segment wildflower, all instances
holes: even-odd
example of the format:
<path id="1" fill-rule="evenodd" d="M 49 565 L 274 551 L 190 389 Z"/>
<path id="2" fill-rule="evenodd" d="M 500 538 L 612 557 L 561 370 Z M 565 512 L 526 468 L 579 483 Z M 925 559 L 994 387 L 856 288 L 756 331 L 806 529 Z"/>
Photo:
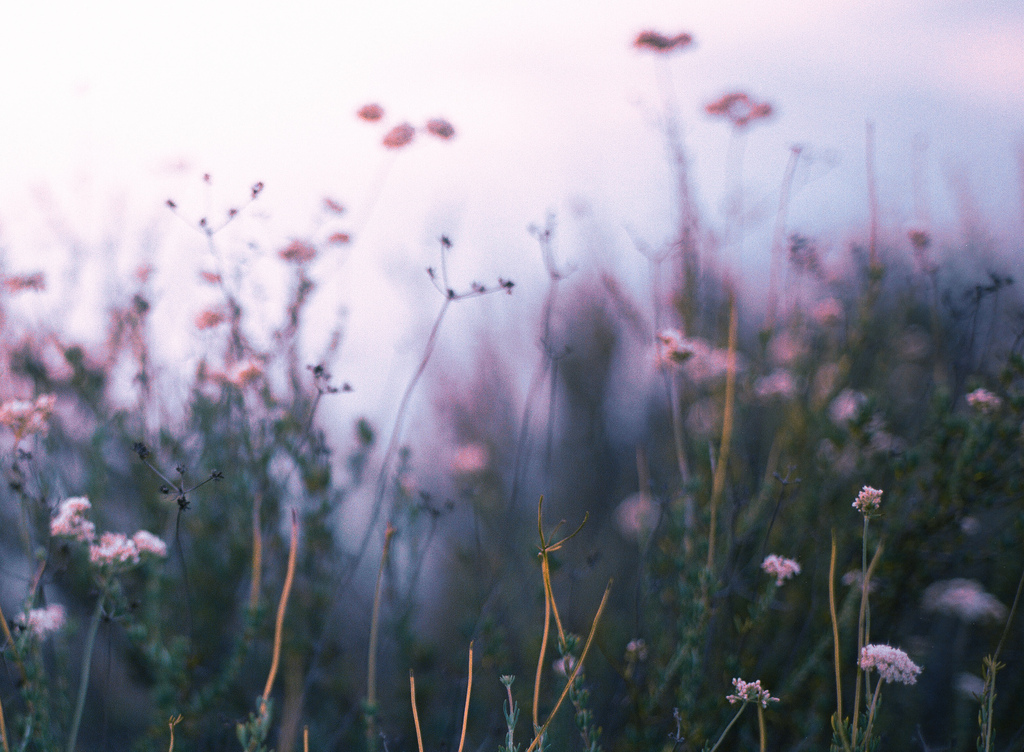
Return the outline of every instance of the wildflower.
<path id="1" fill-rule="evenodd" d="M 121 564 L 138 564 L 140 560 L 139 549 L 133 540 L 120 533 L 107 532 L 102 534 L 98 543 L 91 544 L 89 550 L 90 562 L 101 566 Z"/>
<path id="2" fill-rule="evenodd" d="M 1003 401 L 995 394 L 983 388 L 978 388 L 966 396 L 967 404 L 982 414 L 990 414 L 999 408 Z"/>
<path id="3" fill-rule="evenodd" d="M 888 683 L 897 682 L 905 684 L 915 684 L 922 669 L 914 663 L 904 651 L 887 645 L 870 644 L 862 647 L 859 663 L 860 668 L 865 671 L 877 670 L 881 679 Z"/>
<path id="4" fill-rule="evenodd" d="M 622 535 L 640 542 L 644 541 L 657 524 L 658 512 L 647 493 L 634 493 L 621 502 L 616 509 L 615 514 L 616 523 Z"/>
<path id="5" fill-rule="evenodd" d="M 431 134 L 443 140 L 449 140 L 454 137 L 455 133 L 454 128 L 450 122 L 441 118 L 435 118 L 427 121 L 425 128 Z"/>
<path id="6" fill-rule="evenodd" d="M 567 676 L 571 674 L 576 664 L 576 658 L 570 654 L 553 661 L 552 667 L 555 672 L 563 676 Z"/>
<path id="7" fill-rule="evenodd" d="M 199 274 L 201 280 L 206 283 L 212 285 L 217 285 L 222 282 L 222 278 L 220 274 L 208 271 L 200 271 Z"/>
<path id="8" fill-rule="evenodd" d="M 202 331 L 213 328 L 224 322 L 225 316 L 223 312 L 213 309 L 206 309 L 198 314 L 195 320 L 195 325 L 197 329 Z"/>
<path id="9" fill-rule="evenodd" d="M 49 633 L 59 630 L 65 624 L 65 612 L 62 606 L 54 604 L 43 608 L 36 608 L 19 615 L 16 622 L 37 638 L 43 638 Z"/>
<path id="10" fill-rule="evenodd" d="M 827 298 L 815 304 L 811 311 L 811 316 L 813 320 L 821 326 L 828 326 L 833 325 L 841 321 L 844 313 L 842 304 L 836 298 Z"/>
<path id="11" fill-rule="evenodd" d="M 402 123 L 392 128 L 384 137 L 382 141 L 384 147 L 390 149 L 399 149 L 407 145 L 413 140 L 415 133 L 415 129 L 409 123 Z"/>
<path id="12" fill-rule="evenodd" d="M 327 237 L 327 242 L 336 245 L 341 245 L 348 244 L 351 240 L 349 233 L 340 232 L 336 232 Z"/>
<path id="13" fill-rule="evenodd" d="M 864 574 L 860 569 L 848 571 L 844 574 L 841 581 L 844 585 L 854 587 L 858 590 L 862 590 L 862 583 L 864 578 Z M 868 592 L 871 593 L 877 591 L 877 582 L 871 579 L 868 586 Z"/>
<path id="14" fill-rule="evenodd" d="M 0 406 L 0 424 L 10 428 L 18 441 L 28 435 L 45 432 L 56 403 L 56 397 L 50 393 L 38 396 L 35 400 L 13 400 L 5 402 Z"/>
<path id="15" fill-rule="evenodd" d="M 791 373 L 780 368 L 767 376 L 759 378 L 755 383 L 754 390 L 757 396 L 764 399 L 779 397 L 783 399 L 790 399 L 796 394 L 796 383 Z"/>
<path id="16" fill-rule="evenodd" d="M 761 704 L 762 708 L 766 708 L 769 702 L 779 702 L 778 698 L 775 698 L 770 695 L 769 691 L 763 688 L 760 681 L 746 682 L 739 678 L 734 678 L 732 681 L 736 694 L 728 695 L 726 699 L 732 704 L 739 702 L 757 702 Z"/>
<path id="17" fill-rule="evenodd" d="M 882 491 L 868 486 L 864 486 L 856 498 L 852 505 L 853 507 L 866 516 L 873 512 L 877 511 L 880 505 Z"/>
<path id="18" fill-rule="evenodd" d="M 3 279 L 3 287 L 8 293 L 13 294 L 25 291 L 33 291 L 40 292 L 45 290 L 45 276 L 40 272 L 31 274 L 10 276 Z"/>
<path id="19" fill-rule="evenodd" d="M 379 104 L 373 103 L 369 103 L 360 108 L 357 112 L 357 117 L 368 122 L 375 122 L 381 120 L 384 115 L 384 110 Z"/>
<path id="20" fill-rule="evenodd" d="M 791 333 L 783 332 L 772 339 L 768 346 L 768 353 L 772 361 L 779 365 L 790 365 L 807 353 L 807 344 Z"/>
<path id="21" fill-rule="evenodd" d="M 927 230 L 920 227 L 913 227 L 908 230 L 908 237 L 915 251 L 919 253 L 927 249 L 931 242 L 931 238 Z"/>
<path id="22" fill-rule="evenodd" d="M 773 111 L 772 106 L 766 102 L 757 102 L 744 92 L 732 92 L 724 95 L 717 100 L 706 105 L 705 110 L 709 115 L 726 117 L 736 128 L 742 128 L 757 120 L 769 117 Z"/>
<path id="23" fill-rule="evenodd" d="M 849 389 L 844 389 L 832 402 L 829 408 L 829 416 L 835 424 L 840 425 L 849 423 L 858 417 L 867 399 L 862 393 Z"/>
<path id="24" fill-rule="evenodd" d="M 91 542 L 95 536 L 95 525 L 84 518 L 84 512 L 91 508 L 91 504 L 86 497 L 73 497 L 67 499 L 59 505 L 58 513 L 50 522 L 50 536 L 60 536 L 72 538 L 80 542 Z"/>
<path id="25" fill-rule="evenodd" d="M 167 557 L 167 544 L 159 537 L 145 530 L 139 530 L 132 536 L 132 541 L 140 554 L 150 554 L 160 557 Z"/>
<path id="26" fill-rule="evenodd" d="M 317 252 L 315 248 L 311 245 L 302 241 L 294 240 L 277 254 L 283 260 L 294 263 L 301 264 L 307 263 L 315 258 Z"/>
<path id="27" fill-rule="evenodd" d="M 489 458 L 487 447 L 479 443 L 471 443 L 459 447 L 452 461 L 452 468 L 456 473 L 467 474 L 477 473 L 487 468 Z"/>
<path id="28" fill-rule="evenodd" d="M 641 638 L 635 638 L 627 643 L 626 650 L 626 660 L 630 662 L 641 662 L 646 660 L 648 656 L 648 649 L 645 641 Z"/>
<path id="29" fill-rule="evenodd" d="M 250 361 L 244 361 L 235 364 L 229 368 L 227 372 L 220 376 L 224 381 L 240 388 L 255 380 L 262 375 L 262 370 L 259 365 Z"/>
<path id="30" fill-rule="evenodd" d="M 1007 609 L 995 596 L 985 591 L 981 584 L 974 580 L 962 578 L 954 578 L 933 583 L 926 588 L 922 597 L 922 606 L 926 611 L 943 613 L 952 615 L 970 623 L 974 623 L 987 620 L 1000 621 L 1006 617 Z"/>
<path id="31" fill-rule="evenodd" d="M 632 45 L 637 49 L 653 51 L 659 53 L 668 53 L 685 47 L 691 44 L 693 40 L 691 34 L 683 33 L 670 37 L 651 30 L 647 30 L 638 34 Z"/>
<path id="32" fill-rule="evenodd" d="M 346 210 L 344 205 L 329 197 L 325 197 L 323 200 L 323 204 L 325 209 L 335 214 L 343 214 Z"/>
<path id="33" fill-rule="evenodd" d="M 683 363 L 695 354 L 696 350 L 691 342 L 684 339 L 679 331 L 674 329 L 664 329 L 656 335 L 657 343 L 656 363 L 658 367 L 667 368 Z"/>
<path id="34" fill-rule="evenodd" d="M 761 567 L 765 572 L 776 577 L 776 585 L 781 586 L 783 582 L 793 577 L 801 572 L 801 566 L 794 560 L 779 556 L 775 554 L 770 554 L 764 560 Z"/>

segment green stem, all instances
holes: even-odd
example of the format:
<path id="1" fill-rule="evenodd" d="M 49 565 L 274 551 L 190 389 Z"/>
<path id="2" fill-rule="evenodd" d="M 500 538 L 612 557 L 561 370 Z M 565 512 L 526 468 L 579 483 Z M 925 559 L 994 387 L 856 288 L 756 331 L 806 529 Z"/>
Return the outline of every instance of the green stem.
<path id="1" fill-rule="evenodd" d="M 74 752 L 78 733 L 84 709 L 91 668 L 91 659 L 99 624 L 101 619 L 103 606 L 108 590 L 108 585 L 104 584 L 99 595 L 88 630 L 82 664 L 77 701 L 66 748 L 67 752 Z"/>
<path id="2" fill-rule="evenodd" d="M 714 752 L 718 749 L 725 737 L 738 720 L 740 716 L 746 708 L 748 701 L 744 701 L 736 714 L 722 733 L 721 735 L 710 752 Z"/>
<path id="3" fill-rule="evenodd" d="M 879 677 L 872 697 L 868 714 L 868 720 L 862 741 L 862 748 L 868 751 L 876 708 L 881 686 L 884 681 Z"/>

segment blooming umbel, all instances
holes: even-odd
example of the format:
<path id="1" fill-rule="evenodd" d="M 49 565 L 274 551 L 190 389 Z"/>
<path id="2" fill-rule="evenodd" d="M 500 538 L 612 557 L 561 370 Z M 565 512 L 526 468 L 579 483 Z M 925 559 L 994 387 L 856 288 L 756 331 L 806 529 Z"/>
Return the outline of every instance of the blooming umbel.
<path id="1" fill-rule="evenodd" d="M 728 695 L 726 699 L 732 704 L 739 702 L 753 702 L 760 703 L 763 708 L 766 708 L 769 702 L 779 702 L 778 698 L 772 697 L 769 692 L 761 686 L 760 679 L 752 682 L 747 682 L 739 678 L 734 678 L 732 682 L 735 690 L 735 694 Z"/>
<path id="2" fill-rule="evenodd" d="M 35 400 L 11 400 L 0 404 L 0 425 L 4 425 L 13 431 L 18 441 L 28 435 L 45 432 L 56 403 L 56 397 L 50 393 L 38 396 Z"/>
<path id="3" fill-rule="evenodd" d="M 765 572 L 776 577 L 776 585 L 781 586 L 783 582 L 793 577 L 801 572 L 801 567 L 795 560 L 787 558 L 774 554 L 770 554 L 764 560 L 761 567 Z"/>
<path id="4" fill-rule="evenodd" d="M 72 538 L 80 542 L 91 542 L 95 537 L 95 526 L 92 522 L 85 519 L 84 512 L 91 508 L 91 504 L 86 497 L 72 497 L 61 503 L 57 515 L 50 521 L 50 530 L 51 536 L 62 536 Z"/>
<path id="5" fill-rule="evenodd" d="M 43 608 L 32 609 L 26 613 L 20 614 L 16 622 L 36 638 L 42 638 L 52 632 L 59 630 L 65 622 L 65 612 L 62 606 L 54 604 Z"/>
<path id="6" fill-rule="evenodd" d="M 121 533 L 106 532 L 102 534 L 98 543 L 90 545 L 89 554 L 90 562 L 97 565 L 136 564 L 140 562 L 139 550 L 134 542 Z"/>
<path id="7" fill-rule="evenodd" d="M 283 260 L 294 263 L 301 264 L 307 263 L 313 260 L 317 253 L 316 249 L 308 243 L 298 240 L 294 240 L 287 246 L 278 252 L 279 257 Z"/>
<path id="8" fill-rule="evenodd" d="M 969 406 L 983 414 L 990 414 L 999 408 L 1003 401 L 995 394 L 983 388 L 979 388 L 966 396 L 966 400 Z"/>
<path id="9" fill-rule="evenodd" d="M 146 553 L 161 557 L 167 557 L 167 544 L 157 536 L 145 530 L 140 530 L 133 535 L 132 541 L 140 554 Z"/>
<path id="10" fill-rule="evenodd" d="M 852 505 L 853 507 L 866 516 L 878 510 L 880 505 L 881 498 L 883 491 L 868 486 L 864 486 L 856 498 Z"/>
<path id="11" fill-rule="evenodd" d="M 724 95 L 717 100 L 706 105 L 705 110 L 709 115 L 725 117 L 737 128 L 742 128 L 757 120 L 769 117 L 773 112 L 772 106 L 766 102 L 757 102 L 744 92 L 732 92 Z"/>
<path id="12" fill-rule="evenodd" d="M 384 147 L 390 149 L 399 149 L 409 144 L 413 139 L 415 134 L 415 130 L 413 126 L 407 123 L 402 123 L 392 128 L 384 137 L 382 141 Z"/>
<path id="13" fill-rule="evenodd" d="M 451 140 L 455 135 L 455 130 L 451 123 L 445 119 L 441 118 L 435 118 L 427 121 L 425 128 L 427 132 L 443 140 Z"/>
<path id="14" fill-rule="evenodd" d="M 970 623 L 981 622 L 987 620 L 1000 621 L 1006 618 L 1008 608 L 993 595 L 984 590 L 981 584 L 974 580 L 962 578 L 954 578 L 933 583 L 925 589 L 922 598 L 922 606 L 925 611 L 949 614 Z"/>
<path id="15" fill-rule="evenodd" d="M 862 647 L 859 663 L 860 668 L 865 671 L 877 670 L 882 680 L 888 683 L 896 681 L 905 684 L 915 684 L 922 669 L 914 663 L 904 651 L 887 645 L 870 644 Z"/>
<path id="16" fill-rule="evenodd" d="M 381 120 L 384 116 L 384 110 L 379 104 L 373 103 L 369 103 L 360 108 L 357 112 L 357 117 L 368 122 L 375 122 Z"/>

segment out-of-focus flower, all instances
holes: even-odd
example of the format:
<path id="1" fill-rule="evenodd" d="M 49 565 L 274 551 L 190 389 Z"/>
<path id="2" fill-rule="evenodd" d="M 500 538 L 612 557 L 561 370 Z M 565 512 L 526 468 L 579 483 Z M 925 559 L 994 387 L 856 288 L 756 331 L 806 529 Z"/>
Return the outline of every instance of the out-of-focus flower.
<path id="1" fill-rule="evenodd" d="M 727 349 L 713 347 L 707 341 L 697 338 L 689 338 L 680 345 L 692 354 L 686 359 L 683 365 L 684 373 L 693 381 L 699 384 L 715 381 L 726 376 L 728 371 L 729 354 Z M 737 353 L 736 360 L 736 372 L 743 370 Z"/>
<path id="2" fill-rule="evenodd" d="M 392 149 L 399 149 L 409 144 L 413 139 L 415 134 L 415 130 L 413 126 L 407 123 L 402 123 L 393 127 L 383 138 L 382 143 L 385 148 Z"/>
<path id="3" fill-rule="evenodd" d="M 990 414 L 997 410 L 1002 404 L 1002 400 L 995 394 L 983 388 L 979 388 L 970 393 L 966 396 L 966 400 L 969 406 L 983 414 Z"/>
<path id="4" fill-rule="evenodd" d="M 646 30 L 639 33 L 633 43 L 634 48 L 661 53 L 666 53 L 685 48 L 693 42 L 692 36 L 687 33 L 681 33 L 674 36 L 667 36 L 652 30 Z"/>
<path id="5" fill-rule="evenodd" d="M 811 317 L 819 326 L 831 326 L 837 324 L 842 320 L 844 313 L 843 307 L 839 300 L 832 298 L 826 298 L 816 303 L 811 311 Z"/>
<path id="6" fill-rule="evenodd" d="M 706 105 L 705 110 L 709 115 L 724 117 L 730 121 L 734 127 L 743 128 L 757 120 L 769 117 L 773 111 L 772 106 L 766 102 L 757 102 L 744 92 L 733 92 L 724 95 L 717 100 Z"/>
<path id="7" fill-rule="evenodd" d="M 263 372 L 262 368 L 256 363 L 249 361 L 242 361 L 232 365 L 225 374 L 221 374 L 220 377 L 225 382 L 230 383 L 239 388 L 242 388 L 261 376 Z"/>
<path id="8" fill-rule="evenodd" d="M 790 579 L 801 572 L 801 567 L 795 560 L 787 558 L 774 554 L 770 554 L 764 560 L 761 567 L 768 574 L 776 577 L 776 585 L 781 586 L 786 580 Z"/>
<path id="9" fill-rule="evenodd" d="M 53 604 L 43 608 L 37 608 L 21 614 L 17 618 L 17 623 L 35 637 L 41 639 L 50 633 L 58 630 L 65 624 L 65 612 L 63 606 Z"/>
<path id="10" fill-rule="evenodd" d="M 841 581 L 845 586 L 854 587 L 859 590 L 862 589 L 862 585 L 864 574 L 860 569 L 848 571 L 844 574 Z M 868 592 L 873 594 L 877 589 L 877 582 L 873 579 L 869 581 Z"/>
<path id="11" fill-rule="evenodd" d="M 656 334 L 656 365 L 660 368 L 671 368 L 685 362 L 695 353 L 694 345 L 690 340 L 686 340 L 678 330 L 672 329 L 664 329 Z"/>
<path id="12" fill-rule="evenodd" d="M 38 396 L 35 400 L 12 400 L 0 404 L 0 424 L 10 429 L 18 442 L 27 435 L 45 433 L 56 404 L 56 397 L 50 393 Z"/>
<path id="13" fill-rule="evenodd" d="M 984 590 L 981 584 L 974 580 L 963 578 L 954 578 L 933 583 L 926 588 L 922 597 L 922 608 L 927 611 L 949 614 L 970 623 L 975 623 L 988 620 L 1000 621 L 1006 618 L 1007 607 L 993 595 Z"/>
<path id="14" fill-rule="evenodd" d="M 576 664 L 576 658 L 570 654 L 558 659 L 553 662 L 552 667 L 555 672 L 563 676 L 567 676 L 571 674 Z"/>
<path id="15" fill-rule="evenodd" d="M 31 274 L 10 276 L 4 278 L 2 283 L 4 288 L 8 293 L 13 294 L 25 291 L 44 291 L 46 287 L 45 277 L 43 273 L 39 272 Z"/>
<path id="16" fill-rule="evenodd" d="M 965 671 L 956 676 L 955 685 L 956 690 L 970 699 L 977 700 L 984 694 L 985 684 L 983 678 Z"/>
<path id="17" fill-rule="evenodd" d="M 455 130 L 451 123 L 445 119 L 441 118 L 434 118 L 427 121 L 425 128 L 432 135 L 443 140 L 451 140 L 455 135 Z"/>
<path id="18" fill-rule="evenodd" d="M 217 285 L 221 283 L 222 279 L 220 274 L 204 270 L 199 272 L 200 279 L 204 282 L 211 285 Z"/>
<path id="19" fill-rule="evenodd" d="M 140 530 L 133 535 L 132 540 L 137 550 L 141 554 L 150 554 L 160 557 L 167 557 L 167 544 L 159 537 L 145 530 Z"/>
<path id="20" fill-rule="evenodd" d="M 451 466 L 456 473 L 467 474 L 477 473 L 486 469 L 489 461 L 489 453 L 487 447 L 479 443 L 469 443 L 461 446 L 457 449 L 452 460 Z"/>
<path id="21" fill-rule="evenodd" d="M 357 117 L 368 122 L 375 122 L 381 120 L 384 116 L 384 110 L 379 104 L 373 103 L 369 103 L 360 108 L 357 112 Z"/>
<path id="22" fill-rule="evenodd" d="M 866 395 L 851 389 L 844 389 L 832 402 L 829 408 L 829 416 L 836 425 L 843 425 L 849 423 L 857 418 L 867 401 Z"/>
<path id="23" fill-rule="evenodd" d="M 215 309 L 206 309 L 199 313 L 195 320 L 195 327 L 199 330 L 205 330 L 213 328 L 224 322 L 226 317 L 223 312 Z"/>
<path id="24" fill-rule="evenodd" d="M 85 519 L 84 513 L 92 507 L 87 497 L 70 497 L 60 504 L 57 515 L 50 522 L 50 535 L 69 537 L 81 542 L 91 542 L 95 536 L 95 527 L 93 523 Z"/>
<path id="25" fill-rule="evenodd" d="M 964 516 L 960 522 L 960 529 L 965 535 L 972 536 L 980 532 L 981 528 L 981 523 L 975 516 Z"/>
<path id="26" fill-rule="evenodd" d="M 90 544 L 89 551 L 90 562 L 100 566 L 111 566 L 119 564 L 138 564 L 140 560 L 139 551 L 136 544 L 124 534 L 111 532 L 107 532 L 102 534 L 98 542 Z"/>
<path id="27" fill-rule="evenodd" d="M 931 242 L 931 237 L 927 230 L 921 227 L 910 227 L 907 233 L 909 239 L 916 252 L 921 252 L 928 248 Z"/>
<path id="28" fill-rule="evenodd" d="M 340 232 L 335 232 L 328 236 L 327 242 L 333 245 L 342 245 L 347 244 L 352 241 L 348 233 Z"/>
<path id="29" fill-rule="evenodd" d="M 789 332 L 782 332 L 772 338 L 768 346 L 768 355 L 774 364 L 786 366 L 790 365 L 795 361 L 806 355 L 808 349 L 807 344 L 804 340 Z"/>
<path id="30" fill-rule="evenodd" d="M 627 643 L 625 657 L 627 662 L 641 662 L 646 660 L 648 656 L 648 649 L 645 641 L 641 638 L 635 638 Z"/>
<path id="31" fill-rule="evenodd" d="M 732 704 L 739 702 L 753 702 L 760 703 L 763 708 L 767 708 L 768 702 L 779 702 L 778 698 L 775 698 L 770 695 L 769 691 L 763 688 L 760 681 L 747 682 L 739 678 L 734 678 L 732 681 L 734 688 L 735 694 L 728 695 L 726 699 Z"/>
<path id="32" fill-rule="evenodd" d="M 323 204 L 325 209 L 335 214 L 339 215 L 345 213 L 346 209 L 342 204 L 329 197 L 325 197 L 323 200 Z"/>
<path id="33" fill-rule="evenodd" d="M 795 379 L 789 371 L 783 369 L 779 369 L 768 375 L 757 379 L 754 385 L 755 394 L 762 399 L 769 399 L 777 397 L 783 399 L 791 399 L 796 393 L 797 387 Z"/>
<path id="34" fill-rule="evenodd" d="M 882 680 L 888 683 L 897 682 L 910 685 L 915 683 L 922 669 L 914 663 L 904 651 L 887 645 L 869 644 L 862 648 L 859 663 L 860 668 L 865 671 L 877 670 Z"/>
<path id="35" fill-rule="evenodd" d="M 883 491 L 868 486 L 864 486 L 852 504 L 853 507 L 866 516 L 876 512 L 879 508 Z"/>
<path id="36" fill-rule="evenodd" d="M 316 257 L 317 251 L 311 244 L 298 240 L 294 240 L 289 244 L 278 252 L 279 257 L 285 261 L 298 264 L 302 264 L 310 262 Z"/>
<path id="37" fill-rule="evenodd" d="M 615 520 L 620 532 L 623 536 L 640 542 L 644 541 L 653 529 L 657 522 L 658 512 L 648 494 L 638 492 L 631 495 L 618 504 L 615 513 Z"/>

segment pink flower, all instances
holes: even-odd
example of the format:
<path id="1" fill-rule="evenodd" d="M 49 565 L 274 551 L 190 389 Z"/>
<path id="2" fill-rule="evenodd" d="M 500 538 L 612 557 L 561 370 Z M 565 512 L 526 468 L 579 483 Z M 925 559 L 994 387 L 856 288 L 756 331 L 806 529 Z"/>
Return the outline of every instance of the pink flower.
<path id="1" fill-rule="evenodd" d="M 432 135 L 443 140 L 449 140 L 455 136 L 455 129 L 449 121 L 441 118 L 435 118 L 427 121 L 425 128 Z"/>
<path id="2" fill-rule="evenodd" d="M 759 378 L 755 383 L 754 390 L 757 396 L 764 399 L 779 397 L 783 399 L 790 399 L 795 395 L 797 388 L 796 382 L 791 373 L 780 368 L 767 376 Z"/>
<path id="3" fill-rule="evenodd" d="M 1003 401 L 995 394 L 983 388 L 979 388 L 967 395 L 966 400 L 971 407 L 983 414 L 990 414 L 999 408 Z"/>
<path id="4" fill-rule="evenodd" d="M 878 510 L 880 505 L 881 498 L 883 491 L 868 486 L 864 486 L 853 503 L 852 506 L 865 515 L 867 515 Z"/>
<path id="5" fill-rule="evenodd" d="M 915 684 L 922 669 L 914 663 L 904 651 L 887 645 L 868 644 L 862 648 L 859 664 L 860 668 L 865 671 L 877 670 L 882 680 L 888 683 L 895 681 L 905 684 Z"/>
<path id="6" fill-rule="evenodd" d="M 756 120 L 769 117 L 773 112 L 772 106 L 766 102 L 757 102 L 744 92 L 733 92 L 724 95 L 717 100 L 706 105 L 705 110 L 709 115 L 725 117 L 737 128 L 743 128 Z"/>
<path id="7" fill-rule="evenodd" d="M 53 604 L 44 608 L 31 609 L 27 614 L 19 615 L 17 622 L 34 636 L 41 639 L 49 633 L 59 630 L 65 622 L 65 612 L 62 606 Z"/>
<path id="8" fill-rule="evenodd" d="M 375 122 L 381 120 L 384 115 L 384 110 L 379 104 L 373 103 L 362 106 L 357 112 L 357 117 L 368 122 Z"/>
<path id="9" fill-rule="evenodd" d="M 107 532 L 102 534 L 98 543 L 91 544 L 89 550 L 90 562 L 102 566 L 110 566 L 118 564 L 126 564 L 133 565 L 139 563 L 139 550 L 135 543 L 123 534 Z"/>
<path id="10" fill-rule="evenodd" d="M 867 400 L 863 394 L 851 389 L 844 389 L 832 402 L 829 408 L 829 415 L 834 424 L 841 425 L 851 422 L 858 417 Z"/>
<path id="11" fill-rule="evenodd" d="M 385 148 L 392 149 L 399 149 L 409 144 L 413 140 L 415 133 L 413 126 L 407 123 L 402 123 L 392 128 L 384 137 L 382 142 Z"/>
<path id="12" fill-rule="evenodd" d="M 48 423 L 56 404 L 56 397 L 50 393 L 38 396 L 35 400 L 13 400 L 5 402 L 0 406 L 0 424 L 10 428 L 18 441 L 28 435 L 46 432 Z"/>
<path id="13" fill-rule="evenodd" d="M 286 261 L 301 264 L 311 262 L 315 257 L 317 252 L 315 248 L 311 245 L 302 241 L 294 240 L 287 246 L 278 253 L 279 257 Z"/>
<path id="14" fill-rule="evenodd" d="M 40 272 L 31 274 L 11 276 L 3 279 L 3 286 L 7 292 L 12 294 L 28 290 L 31 291 L 44 291 L 46 286 L 44 275 Z"/>
<path id="15" fill-rule="evenodd" d="M 1008 608 L 993 595 L 984 590 L 981 584 L 974 580 L 962 578 L 955 578 L 933 583 L 925 589 L 922 598 L 922 606 L 925 611 L 950 614 L 970 623 L 974 623 L 989 620 L 999 622 L 1006 618 Z"/>
<path id="16" fill-rule="evenodd" d="M 141 554 L 151 554 L 160 557 L 166 557 L 167 553 L 167 545 L 163 540 L 148 531 L 140 530 L 133 535 L 132 540 L 137 550 Z"/>
<path id="17" fill-rule="evenodd" d="M 653 51 L 659 53 L 668 53 L 685 47 L 691 44 L 693 40 L 691 34 L 683 33 L 670 37 L 649 29 L 639 33 L 634 41 L 633 46 L 638 49 Z"/>
<path id="18" fill-rule="evenodd" d="M 794 560 L 779 556 L 775 554 L 771 554 L 766 557 L 761 566 L 765 572 L 776 577 L 776 585 L 781 586 L 783 582 L 793 577 L 801 572 L 801 566 Z"/>
<path id="19" fill-rule="evenodd" d="M 198 330 L 205 330 L 213 328 L 224 322 L 225 316 L 222 312 L 212 309 L 207 309 L 199 313 L 195 320 L 195 325 Z"/>
<path id="20" fill-rule="evenodd" d="M 51 536 L 62 536 L 72 538 L 80 542 L 92 542 L 95 537 L 95 525 L 84 518 L 83 513 L 92 507 L 87 497 L 72 497 L 61 503 L 57 515 L 50 521 L 50 530 Z"/>
<path id="21" fill-rule="evenodd" d="M 733 684 L 736 694 L 728 695 L 726 699 L 732 704 L 739 702 L 759 702 L 763 708 L 766 708 L 769 702 L 779 702 L 778 698 L 775 698 L 770 695 L 769 691 L 763 688 L 760 681 L 748 682 L 738 678 L 733 678 Z"/>

